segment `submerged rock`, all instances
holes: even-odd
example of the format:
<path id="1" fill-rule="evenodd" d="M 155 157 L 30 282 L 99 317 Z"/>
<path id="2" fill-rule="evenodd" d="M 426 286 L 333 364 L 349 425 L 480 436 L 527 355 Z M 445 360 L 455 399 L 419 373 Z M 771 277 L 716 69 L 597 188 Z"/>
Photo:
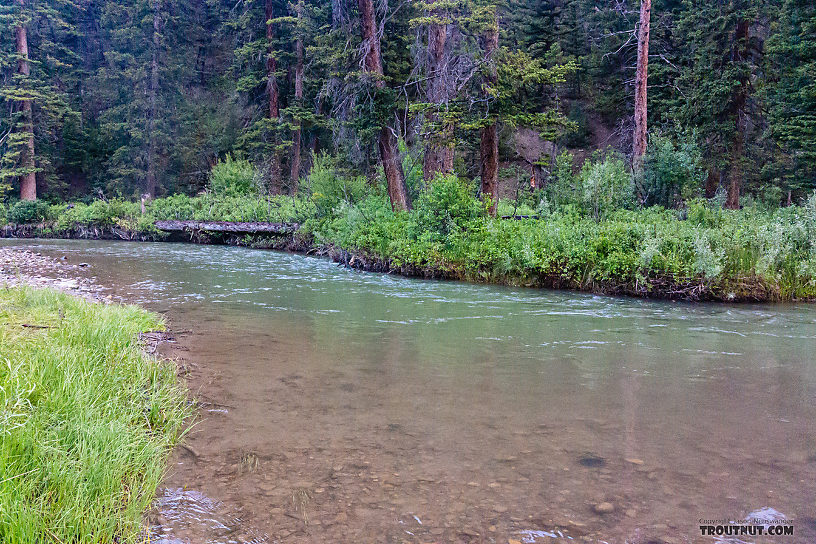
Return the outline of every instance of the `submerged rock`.
<path id="1" fill-rule="evenodd" d="M 592 509 L 597 513 L 603 515 L 613 513 L 616 509 L 614 504 L 610 502 L 604 502 L 596 504 Z"/>

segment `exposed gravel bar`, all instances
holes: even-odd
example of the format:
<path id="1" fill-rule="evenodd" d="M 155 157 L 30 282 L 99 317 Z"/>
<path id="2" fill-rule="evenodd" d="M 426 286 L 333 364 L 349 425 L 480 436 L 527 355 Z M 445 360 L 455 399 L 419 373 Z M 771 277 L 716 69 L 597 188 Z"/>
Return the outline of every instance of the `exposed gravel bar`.
<path id="1" fill-rule="evenodd" d="M 70 294 L 80 296 L 89 300 L 100 302 L 109 302 L 111 297 L 103 297 L 99 286 L 95 284 L 93 280 L 81 276 L 80 270 L 86 266 L 82 263 L 76 264 L 46 256 L 40 253 L 20 248 L 0 247 L 0 287 L 13 287 L 25 285 L 38 288 L 50 287 Z"/>

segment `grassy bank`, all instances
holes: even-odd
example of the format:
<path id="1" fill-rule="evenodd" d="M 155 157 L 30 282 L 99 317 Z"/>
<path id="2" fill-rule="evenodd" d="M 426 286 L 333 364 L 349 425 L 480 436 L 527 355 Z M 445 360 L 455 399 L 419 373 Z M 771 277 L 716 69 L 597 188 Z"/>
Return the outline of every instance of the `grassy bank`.
<path id="1" fill-rule="evenodd" d="M 160 318 L 136 307 L 95 304 L 51 290 L 37 290 L 26 288 L 0 289 L 0 385 L 3 404 L 0 425 L 0 539 L 4 543 L 60 542 L 107 543 L 136 541 L 141 533 L 143 514 L 153 498 L 164 471 L 167 456 L 178 438 L 187 412 L 185 392 L 177 385 L 174 366 L 148 358 L 138 346 L 137 333 L 162 328 Z"/>
<path id="2" fill-rule="evenodd" d="M 816 197 L 805 206 L 766 211 L 754 208 L 728 212 L 697 201 L 681 212 L 654 207 L 646 210 L 618 210 L 599 221 L 571 210 L 540 211 L 538 218 L 515 220 L 494 219 L 481 212 L 476 201 L 465 211 L 466 199 L 443 194 L 457 190 L 438 186 L 436 198 L 460 202 L 437 207 L 421 199 L 412 214 L 392 214 L 383 200 L 369 199 L 328 219 L 316 221 L 310 226 L 320 244 L 328 244 L 358 252 L 386 263 L 387 267 L 425 275 L 504 284 L 575 289 L 593 292 L 691 300 L 760 301 L 816 299 Z"/>
<path id="3" fill-rule="evenodd" d="M 587 163 L 578 174 L 566 167 L 544 189 L 520 191 L 518 199 L 498 202 L 498 218 L 490 217 L 486 205 L 477 198 L 476 184 L 449 175 L 424 186 L 415 172 L 409 177 L 414 206 L 410 213 L 393 213 L 382 185 L 339 173 L 323 158 L 317 162 L 298 196 L 265 196 L 249 189 L 251 178 L 213 186 L 209 192 L 193 197 L 177 195 L 148 202 L 143 214 L 138 203 L 115 200 L 71 204 L 20 203 L 0 211 L 0 222 L 35 225 L 19 231 L 19 236 L 98 237 L 98 231 L 127 238 L 163 239 L 152 223 L 157 220 L 194 220 L 296 222 L 302 225 L 294 244 L 288 244 L 250 237 L 233 237 L 227 242 L 258 247 L 285 247 L 325 252 L 356 267 L 426 277 L 579 290 L 602 293 L 691 300 L 754 301 L 816 300 L 816 195 L 788 208 L 746 197 L 743 210 L 725 210 L 718 199 L 704 200 L 682 184 L 692 175 L 681 172 L 672 183 L 652 181 L 637 188 L 621 159 L 610 155 Z M 502 220 L 502 216 L 527 216 L 520 220 Z"/>

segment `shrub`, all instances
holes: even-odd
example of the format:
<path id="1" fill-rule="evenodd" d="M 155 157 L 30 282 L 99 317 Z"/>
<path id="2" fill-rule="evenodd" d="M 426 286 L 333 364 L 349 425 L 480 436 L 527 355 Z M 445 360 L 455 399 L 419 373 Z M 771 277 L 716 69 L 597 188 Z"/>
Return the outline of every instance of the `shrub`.
<path id="1" fill-rule="evenodd" d="M 686 213 L 687 219 L 691 224 L 705 228 L 714 228 L 719 226 L 725 221 L 725 213 L 723 209 L 704 199 L 694 199 L 687 202 L 687 211 Z"/>
<path id="2" fill-rule="evenodd" d="M 464 228 L 467 223 L 486 214 L 485 204 L 479 201 L 475 196 L 475 191 L 453 175 L 443 176 L 439 175 L 418 198 L 412 216 L 418 228 L 422 231 L 430 233 L 437 239 L 445 236 L 454 231 Z"/>
<path id="3" fill-rule="evenodd" d="M 573 172 L 573 165 L 574 157 L 570 152 L 564 151 L 556 157 L 553 171 L 554 181 L 544 187 L 544 199 L 551 211 L 562 208 L 569 205 L 577 206 L 581 206 L 580 179 Z"/>
<path id="4" fill-rule="evenodd" d="M 618 154 L 609 153 L 604 156 L 596 154 L 593 161 L 585 163 L 580 175 L 581 198 L 584 210 L 598 221 L 616 210 L 628 207 L 633 203 L 633 182 L 623 160 Z"/>
<path id="5" fill-rule="evenodd" d="M 24 200 L 16 203 L 10 207 L 7 213 L 8 221 L 17 224 L 36 223 L 46 221 L 50 216 L 50 206 L 41 200 L 30 201 Z"/>
<path id="6" fill-rule="evenodd" d="M 255 192 L 254 182 L 255 176 L 255 170 L 251 163 L 244 159 L 234 159 L 229 153 L 224 160 L 219 161 L 212 169 L 209 178 L 209 185 L 210 189 L 214 194 L 227 196 L 246 195 Z"/>
<path id="7" fill-rule="evenodd" d="M 67 230 L 77 225 L 90 226 L 112 226 L 117 225 L 124 226 L 136 216 L 139 204 L 117 199 L 113 199 L 109 201 L 97 200 L 89 204 L 77 203 L 69 207 L 61 206 L 52 206 L 52 217 L 55 217 L 57 230 Z"/>
<path id="8" fill-rule="evenodd" d="M 321 217 L 329 215 L 332 211 L 336 207 L 342 202 L 353 204 L 360 202 L 368 193 L 367 181 L 364 176 L 349 177 L 338 174 L 333 158 L 326 154 L 322 154 L 314 157 L 314 164 L 307 180 L 307 186 L 318 213 Z"/>
<path id="9" fill-rule="evenodd" d="M 638 196 L 641 204 L 645 206 L 659 205 L 668 208 L 673 208 L 683 201 L 699 196 L 705 175 L 701 165 L 702 157 L 697 145 L 691 140 L 681 142 L 678 147 L 669 137 L 655 136 L 650 139 L 648 150 L 643 162 L 643 169 L 641 174 L 636 180 Z"/>

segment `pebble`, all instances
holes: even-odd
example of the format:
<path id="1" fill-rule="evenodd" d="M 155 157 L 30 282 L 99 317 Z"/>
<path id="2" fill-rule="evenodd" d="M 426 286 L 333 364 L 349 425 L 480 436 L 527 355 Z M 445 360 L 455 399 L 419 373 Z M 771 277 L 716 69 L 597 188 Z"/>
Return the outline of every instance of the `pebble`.
<path id="1" fill-rule="evenodd" d="M 508 508 L 504 506 L 500 505 L 495 505 L 497 506 L 494 506 L 493 510 L 498 513 L 503 513 L 507 512 Z"/>
<path id="2" fill-rule="evenodd" d="M 643 465 L 644 461 L 640 459 L 636 458 L 626 458 L 625 461 L 632 464 L 637 465 Z"/>
<path id="3" fill-rule="evenodd" d="M 615 507 L 613 503 L 607 502 L 602 502 L 595 505 L 593 509 L 596 513 L 604 515 L 605 514 L 609 514 L 615 512 Z"/>

